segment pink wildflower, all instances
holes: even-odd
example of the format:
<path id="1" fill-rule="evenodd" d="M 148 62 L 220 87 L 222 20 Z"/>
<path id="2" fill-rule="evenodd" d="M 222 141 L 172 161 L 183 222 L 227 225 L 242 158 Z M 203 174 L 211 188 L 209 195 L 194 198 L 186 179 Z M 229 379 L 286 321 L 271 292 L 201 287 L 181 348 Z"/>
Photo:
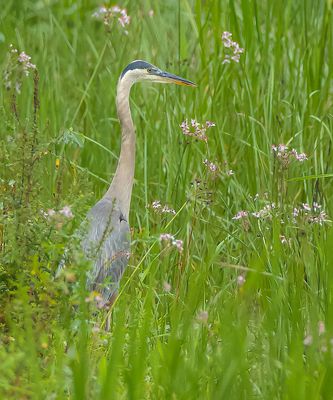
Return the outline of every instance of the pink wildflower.
<path id="1" fill-rule="evenodd" d="M 91 15 L 95 18 L 98 18 L 102 16 L 106 13 L 107 13 L 108 9 L 106 7 L 102 6 L 100 7 L 99 7 L 97 11 L 96 11 Z"/>
<path id="2" fill-rule="evenodd" d="M 181 253 L 183 250 L 183 241 L 178 239 L 179 240 L 173 240 L 172 243 L 175 247 L 176 245 L 177 250 Z"/>
<path id="3" fill-rule="evenodd" d="M 319 321 L 318 324 L 318 331 L 319 335 L 321 335 L 325 333 L 325 323 L 323 321 Z"/>
<path id="4" fill-rule="evenodd" d="M 244 218 L 246 218 L 248 216 L 248 212 L 243 210 L 239 211 L 232 219 L 234 220 L 238 220 Z"/>
<path id="5" fill-rule="evenodd" d="M 118 17 L 118 20 L 120 24 L 123 28 L 130 23 L 130 16 L 127 15 L 127 11 L 124 9 L 123 8 L 120 12 L 120 17 Z"/>
<path id="6" fill-rule="evenodd" d="M 208 312 L 204 310 L 203 310 L 199 312 L 197 316 L 197 321 L 198 321 L 205 324 L 208 322 Z"/>
<path id="7" fill-rule="evenodd" d="M 308 159 L 307 155 L 304 153 L 299 153 L 295 150 L 297 149 L 292 149 L 290 152 L 290 153 L 297 161 L 302 162 L 303 162 Z"/>
<path id="8" fill-rule="evenodd" d="M 321 209 L 321 204 L 320 206 L 317 202 L 313 202 L 313 209 L 316 211 L 320 209 Z"/>
<path id="9" fill-rule="evenodd" d="M 306 154 L 304 153 L 300 153 L 296 155 L 296 159 L 301 162 L 302 162 L 308 159 Z"/>
<path id="10" fill-rule="evenodd" d="M 293 215 L 294 217 L 298 217 L 298 216 L 300 212 L 301 211 L 297 208 L 294 208 L 293 211 Z"/>
<path id="11" fill-rule="evenodd" d="M 237 278 L 237 285 L 239 286 L 243 286 L 245 284 L 246 280 L 244 276 L 243 275 L 239 275 Z"/>
<path id="12" fill-rule="evenodd" d="M 31 57 L 26 54 L 25 52 L 21 52 L 19 56 L 18 57 L 18 61 L 22 66 L 23 71 L 26 76 L 29 76 L 30 72 L 30 70 L 36 69 L 36 65 L 31 63 L 31 61 L 30 63 Z"/>
<path id="13" fill-rule="evenodd" d="M 176 213 L 176 211 L 174 209 L 170 208 L 166 205 L 162 206 L 161 202 L 159 200 L 155 200 L 152 204 L 152 207 L 156 212 L 161 213 L 167 213 L 175 215 Z"/>
<path id="14" fill-rule="evenodd" d="M 208 139 L 206 133 L 207 129 L 216 125 L 214 123 L 210 121 L 205 121 L 207 122 L 202 124 L 193 119 L 191 119 L 190 125 L 187 119 L 181 123 L 180 127 L 182 131 L 185 136 L 190 136 L 203 141 L 207 142 Z"/>
<path id="15" fill-rule="evenodd" d="M 171 245 L 177 248 L 177 249 L 180 254 L 183 250 L 183 241 L 179 239 L 174 239 L 176 238 L 172 235 L 167 233 L 160 235 L 160 241 L 163 242 L 167 242 L 169 246 L 170 245 Z"/>
<path id="16" fill-rule="evenodd" d="M 172 240 L 174 239 L 173 235 L 166 233 L 165 234 L 161 234 L 160 237 L 160 241 L 167 241 Z"/>
<path id="17" fill-rule="evenodd" d="M 204 165 L 212 172 L 216 172 L 217 170 L 217 165 L 211 162 L 207 159 L 206 158 L 203 162 Z"/>
<path id="18" fill-rule="evenodd" d="M 56 212 L 54 209 L 49 209 L 47 210 L 47 214 L 50 218 L 51 217 L 55 216 Z"/>
<path id="19" fill-rule="evenodd" d="M 226 31 L 224 31 L 222 35 L 222 40 L 224 43 L 225 47 L 230 47 L 230 42 L 232 35 L 230 32 Z"/>
<path id="20" fill-rule="evenodd" d="M 328 221 L 328 219 L 327 214 L 323 211 L 322 211 L 317 215 L 313 215 L 308 218 L 309 223 L 317 224 L 322 225 L 323 225 L 324 222 Z"/>
<path id="21" fill-rule="evenodd" d="M 163 283 L 163 288 L 165 292 L 169 293 L 171 290 L 172 289 L 171 284 L 165 281 Z"/>
<path id="22" fill-rule="evenodd" d="M 26 54 L 25 52 L 21 52 L 19 56 L 18 57 L 18 61 L 21 63 L 25 63 L 30 61 L 31 57 Z"/>
<path id="23" fill-rule="evenodd" d="M 256 212 L 253 212 L 252 215 L 257 218 L 267 218 L 272 216 L 272 210 L 275 209 L 275 203 L 271 203 L 266 205 L 260 210 Z"/>
<path id="24" fill-rule="evenodd" d="M 272 145 L 272 148 L 274 151 L 281 152 L 281 153 L 286 151 L 288 150 L 288 146 L 287 146 L 283 144 L 279 144 L 278 146 L 274 145 Z"/>
<path id="25" fill-rule="evenodd" d="M 153 200 L 152 206 L 154 209 L 158 209 L 161 208 L 161 204 L 159 200 L 155 200 L 154 202 Z"/>
<path id="26" fill-rule="evenodd" d="M 313 337 L 310 335 L 308 335 L 304 338 L 303 343 L 306 346 L 310 346 L 313 342 Z"/>
<path id="27" fill-rule="evenodd" d="M 123 29 L 125 26 L 130 24 L 130 16 L 127 14 L 127 10 L 122 8 L 117 5 L 116 5 L 109 8 L 102 6 L 95 12 L 91 15 L 95 18 L 99 19 L 103 19 L 105 25 L 107 26 L 111 25 L 112 21 L 116 18 Z"/>
<path id="28" fill-rule="evenodd" d="M 311 211 L 311 208 L 309 204 L 307 203 L 302 203 L 303 209 L 307 211 Z"/>
<path id="29" fill-rule="evenodd" d="M 110 12 L 117 13 L 121 13 L 123 10 L 117 5 L 113 6 L 112 6 L 110 10 L 112 11 Z"/>
<path id="30" fill-rule="evenodd" d="M 31 63 L 31 57 L 23 51 L 21 53 L 17 52 L 19 51 L 10 44 L 9 49 L 11 60 L 11 62 L 17 63 L 18 68 L 17 70 L 21 73 L 23 73 L 26 77 L 29 76 L 31 71 L 36 69 L 36 65 Z M 17 93 L 20 94 L 21 90 L 22 83 L 22 79 L 15 79 L 15 81 L 12 81 L 12 77 L 13 69 L 9 68 L 4 71 L 4 84 L 7 90 L 14 88 Z"/>
<path id="31" fill-rule="evenodd" d="M 244 53 L 244 49 L 240 47 L 238 43 L 232 40 L 232 34 L 229 32 L 225 31 L 222 35 L 222 42 L 225 48 L 232 50 L 232 54 L 226 54 L 224 59 L 222 62 L 223 64 L 232 62 L 231 61 L 231 60 L 237 63 L 238 63 L 240 59 L 240 54 Z"/>
<path id="32" fill-rule="evenodd" d="M 170 208 L 167 205 L 163 206 L 163 207 L 161 211 L 161 213 L 167 213 L 175 215 L 176 213 L 176 211 L 175 210 Z"/>
<path id="33" fill-rule="evenodd" d="M 93 303 L 98 309 L 102 309 L 104 307 L 105 303 L 102 297 L 98 292 L 93 291 L 91 292 L 90 292 L 89 296 L 85 298 L 85 302 L 88 303 Z"/>
<path id="34" fill-rule="evenodd" d="M 297 223 L 295 218 L 303 218 L 307 222 L 313 224 L 317 224 L 322 225 L 326 222 L 328 221 L 328 217 L 325 211 L 321 210 L 322 206 L 317 203 L 317 202 L 313 202 L 312 207 L 310 204 L 306 203 L 302 203 L 302 207 L 300 208 L 294 208 L 292 213 L 294 218 L 293 223 Z"/>
<path id="35" fill-rule="evenodd" d="M 74 216 L 72 212 L 70 207 L 68 206 L 64 206 L 60 211 L 59 209 L 59 213 L 66 217 L 67 218 L 73 218 Z"/>
<path id="36" fill-rule="evenodd" d="M 301 163 L 308 159 L 307 155 L 304 153 L 298 153 L 296 149 L 288 150 L 288 146 L 287 146 L 283 144 L 278 144 L 280 145 L 272 145 L 272 149 L 276 154 L 277 158 L 281 159 L 284 164 L 288 165 L 292 159 L 293 158 Z"/>

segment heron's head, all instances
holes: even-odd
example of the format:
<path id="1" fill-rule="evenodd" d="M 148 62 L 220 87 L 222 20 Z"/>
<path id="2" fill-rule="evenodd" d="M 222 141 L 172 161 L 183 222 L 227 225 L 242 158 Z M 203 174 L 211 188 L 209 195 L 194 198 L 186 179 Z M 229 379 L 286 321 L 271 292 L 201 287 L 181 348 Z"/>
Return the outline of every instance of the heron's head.
<path id="1" fill-rule="evenodd" d="M 180 85 L 191 86 L 197 86 L 192 82 L 180 77 L 162 70 L 155 66 L 147 62 L 141 60 L 137 60 L 130 63 L 123 71 L 120 77 L 121 81 L 127 79 L 131 84 L 141 81 L 149 81 L 159 83 L 172 83 Z"/>

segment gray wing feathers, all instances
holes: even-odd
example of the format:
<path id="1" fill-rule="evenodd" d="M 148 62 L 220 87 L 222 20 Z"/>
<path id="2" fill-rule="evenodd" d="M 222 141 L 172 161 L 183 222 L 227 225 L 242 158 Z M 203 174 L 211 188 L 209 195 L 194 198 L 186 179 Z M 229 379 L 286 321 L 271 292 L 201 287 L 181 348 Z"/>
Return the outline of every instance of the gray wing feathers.
<path id="1" fill-rule="evenodd" d="M 86 237 L 82 244 L 87 257 L 92 260 L 93 266 L 91 270 L 88 274 L 87 287 L 90 290 L 95 290 L 101 294 L 105 303 L 118 291 L 120 280 L 127 265 L 130 253 L 130 230 L 129 225 L 120 210 L 115 203 L 107 199 L 101 199 L 90 211 L 88 215 L 88 229 Z"/>

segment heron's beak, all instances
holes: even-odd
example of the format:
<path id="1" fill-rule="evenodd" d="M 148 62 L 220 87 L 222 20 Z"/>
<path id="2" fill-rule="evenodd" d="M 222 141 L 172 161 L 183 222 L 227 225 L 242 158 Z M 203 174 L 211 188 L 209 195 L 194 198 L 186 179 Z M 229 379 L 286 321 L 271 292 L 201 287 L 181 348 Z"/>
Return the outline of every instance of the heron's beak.
<path id="1" fill-rule="evenodd" d="M 158 77 L 159 81 L 165 83 L 173 83 L 178 85 L 191 86 L 196 86 L 196 84 L 190 81 L 173 74 L 163 71 L 155 71 L 157 72 L 153 74 Z"/>

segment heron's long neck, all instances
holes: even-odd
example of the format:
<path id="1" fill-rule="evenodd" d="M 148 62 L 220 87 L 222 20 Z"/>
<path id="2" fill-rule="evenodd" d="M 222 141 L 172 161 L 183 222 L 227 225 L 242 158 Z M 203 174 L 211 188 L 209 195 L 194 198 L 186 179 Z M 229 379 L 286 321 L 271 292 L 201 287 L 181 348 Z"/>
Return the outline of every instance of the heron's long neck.
<path id="1" fill-rule="evenodd" d="M 116 171 L 112 182 L 105 196 L 117 201 L 124 215 L 128 219 L 135 168 L 135 132 L 130 110 L 129 102 L 129 98 L 131 83 L 125 80 L 120 80 L 118 84 L 116 101 L 118 117 L 119 117 L 122 133 L 121 148 L 120 155 Z"/>

